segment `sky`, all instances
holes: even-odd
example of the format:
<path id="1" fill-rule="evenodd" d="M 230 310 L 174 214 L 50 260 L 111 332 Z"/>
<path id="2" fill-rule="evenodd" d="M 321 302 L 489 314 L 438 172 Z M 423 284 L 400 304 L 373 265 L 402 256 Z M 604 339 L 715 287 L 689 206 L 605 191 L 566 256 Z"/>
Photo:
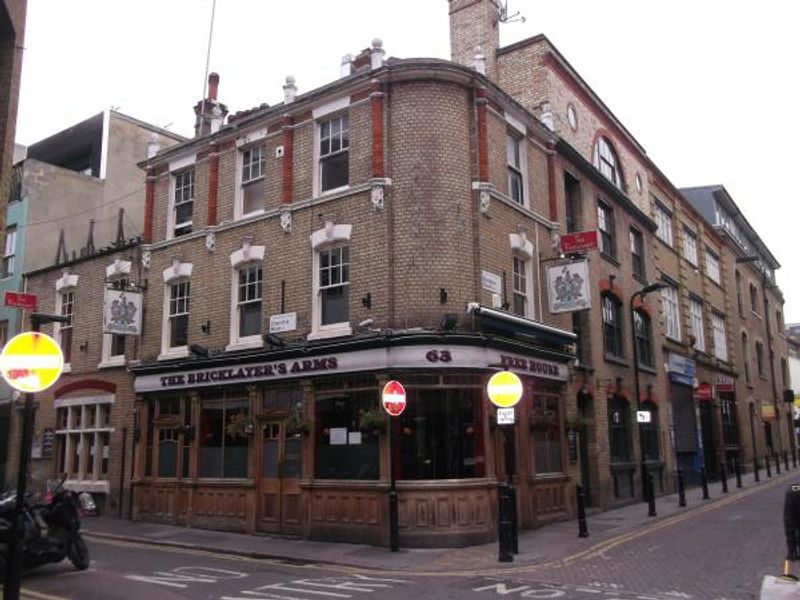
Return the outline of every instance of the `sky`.
<path id="1" fill-rule="evenodd" d="M 520 13 L 525 19 L 501 25 L 501 46 L 544 32 L 645 149 L 659 167 L 677 187 L 722 183 L 782 266 L 775 275 L 786 299 L 785 322 L 800 322 L 800 252 L 795 238 L 800 220 L 791 173 L 796 172 L 800 137 L 800 39 L 795 30 L 800 22 L 800 3 L 783 0 L 604 0 L 547 1 L 541 0 L 507 0 L 509 14 Z M 28 145 L 110 107 L 134 117 L 188 136 L 193 132 L 193 106 L 203 93 L 213 0 L 29 0 L 16 142 Z M 301 95 L 339 77 L 341 57 L 368 48 L 375 37 L 382 38 L 387 56 L 449 58 L 448 0 L 217 0 L 209 66 L 220 74 L 219 98 L 232 112 L 282 101 L 286 75 L 294 75 Z"/>

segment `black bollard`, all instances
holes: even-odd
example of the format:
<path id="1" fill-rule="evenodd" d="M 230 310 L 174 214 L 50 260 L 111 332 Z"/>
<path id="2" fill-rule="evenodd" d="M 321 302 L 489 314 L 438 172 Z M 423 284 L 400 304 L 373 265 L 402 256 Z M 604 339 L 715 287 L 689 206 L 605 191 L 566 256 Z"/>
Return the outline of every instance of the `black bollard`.
<path id="1" fill-rule="evenodd" d="M 729 493 L 728 486 L 728 478 L 727 465 L 725 462 L 721 463 L 721 468 L 722 478 L 721 476 L 722 492 L 725 493 Z"/>
<path id="2" fill-rule="evenodd" d="M 703 500 L 708 500 L 709 498 L 708 485 L 706 473 L 704 466 L 700 469 L 701 483 L 703 496 L 702 497 Z"/>
<path id="3" fill-rule="evenodd" d="M 788 473 L 789 469 L 788 452 L 784 450 L 783 454 L 785 470 L 786 470 Z"/>
<path id="4" fill-rule="evenodd" d="M 776 474 L 779 475 L 781 474 L 780 456 L 776 453 L 775 452 L 773 457 L 775 462 Z"/>
<path id="5" fill-rule="evenodd" d="M 768 478 L 772 477 L 770 461 L 770 456 L 769 452 L 765 452 L 765 459 L 766 473 Z"/>
<path id="6" fill-rule="evenodd" d="M 679 501 L 679 507 L 686 507 L 686 501 L 684 485 L 683 472 L 679 469 L 677 472 L 678 489 Z"/>
<path id="7" fill-rule="evenodd" d="M 759 482 L 760 480 L 759 465 L 757 457 L 754 455 L 753 459 L 754 471 L 754 480 L 755 482 Z"/>
<path id="8" fill-rule="evenodd" d="M 588 530 L 585 509 L 585 493 L 581 485 L 576 486 L 577 506 L 577 511 L 579 530 L 578 537 L 582 538 L 590 536 Z"/>
<path id="9" fill-rule="evenodd" d="M 655 504 L 655 499 L 654 480 L 652 474 L 648 471 L 646 474 L 646 481 L 648 496 L 648 517 L 655 517 L 657 516 Z"/>
<path id="10" fill-rule="evenodd" d="M 518 543 L 518 533 L 517 510 L 517 502 L 516 489 L 513 485 L 509 485 L 511 509 L 511 550 L 513 554 L 519 554 Z"/>
<path id="11" fill-rule="evenodd" d="M 735 457 L 734 461 L 734 465 L 736 480 L 736 488 L 742 488 L 742 480 L 741 465 L 739 459 Z"/>
<path id="12" fill-rule="evenodd" d="M 498 537 L 499 545 L 498 562 L 513 562 L 512 543 L 512 532 L 511 497 L 508 483 L 503 482 L 498 485 L 498 501 L 499 506 L 498 515 Z"/>

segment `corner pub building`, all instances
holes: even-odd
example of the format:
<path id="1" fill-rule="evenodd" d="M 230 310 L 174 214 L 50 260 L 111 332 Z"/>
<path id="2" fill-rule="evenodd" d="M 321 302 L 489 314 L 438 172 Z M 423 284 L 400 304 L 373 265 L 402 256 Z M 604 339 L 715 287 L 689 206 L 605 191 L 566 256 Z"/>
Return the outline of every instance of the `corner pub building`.
<path id="1" fill-rule="evenodd" d="M 484 389 L 491 374 L 506 367 L 522 376 L 526 392 L 517 408 L 514 441 L 520 527 L 527 528 L 568 514 L 579 468 L 569 449 L 564 428 L 566 389 L 575 336 L 565 330 L 570 317 L 552 316 L 545 308 L 543 260 L 556 256 L 553 242 L 564 191 L 554 186 L 561 163 L 554 134 L 483 75 L 481 55 L 472 68 L 434 59 L 385 60 L 380 41 L 343 65 L 342 79 L 299 96 L 293 78 L 286 78 L 284 102 L 225 117 L 227 108 L 217 100 L 218 75 L 211 74 L 208 97 L 196 105 L 196 138 L 165 150 L 141 164 L 147 175 L 142 256 L 146 293 L 140 357 L 131 367 L 136 395 L 133 518 L 205 527 L 292 534 L 310 538 L 383 544 L 387 543 L 389 467 L 393 465 L 399 496 L 401 546 L 458 546 L 489 541 L 496 536 L 497 482 L 507 477 L 502 438 Z M 404 414 L 390 422 L 380 405 L 381 388 L 390 378 L 403 382 L 409 396 Z M 390 458 L 388 426 L 395 440 Z"/>

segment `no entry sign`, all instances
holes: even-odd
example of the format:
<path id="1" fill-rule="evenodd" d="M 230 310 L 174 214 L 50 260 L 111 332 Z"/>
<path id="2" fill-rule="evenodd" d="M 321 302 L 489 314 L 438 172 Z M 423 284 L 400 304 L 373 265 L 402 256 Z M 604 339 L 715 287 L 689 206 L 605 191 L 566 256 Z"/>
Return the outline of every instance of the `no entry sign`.
<path id="1" fill-rule="evenodd" d="M 8 384 L 15 389 L 24 392 L 37 392 L 45 390 L 55 383 L 62 373 L 64 362 L 62 351 L 58 343 L 48 335 L 38 332 L 25 332 L 15 336 L 5 345 L 0 356 L 0 372 Z"/>
<path id="2" fill-rule="evenodd" d="M 523 387 L 520 378 L 514 373 L 510 371 L 501 371 L 494 374 L 490 379 L 487 385 L 487 393 L 490 400 L 494 405 L 500 408 L 509 408 L 515 406 L 519 401 L 523 392 Z"/>
<path id="3" fill-rule="evenodd" d="M 384 387 L 382 394 L 382 403 L 384 408 L 389 415 L 395 417 L 401 415 L 406 406 L 406 393 L 404 388 L 400 382 L 391 379 Z"/>

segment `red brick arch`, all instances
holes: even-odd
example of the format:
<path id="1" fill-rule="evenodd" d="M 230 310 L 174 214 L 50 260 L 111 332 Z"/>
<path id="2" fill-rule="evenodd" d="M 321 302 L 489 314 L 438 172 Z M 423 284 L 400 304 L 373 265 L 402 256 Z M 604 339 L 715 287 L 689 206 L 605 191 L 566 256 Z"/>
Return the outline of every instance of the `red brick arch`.
<path id="1" fill-rule="evenodd" d="M 83 379 L 68 383 L 56 389 L 54 393 L 54 398 L 59 398 L 74 391 L 88 389 L 99 390 L 115 394 L 117 385 L 106 381 L 93 379 Z"/>

